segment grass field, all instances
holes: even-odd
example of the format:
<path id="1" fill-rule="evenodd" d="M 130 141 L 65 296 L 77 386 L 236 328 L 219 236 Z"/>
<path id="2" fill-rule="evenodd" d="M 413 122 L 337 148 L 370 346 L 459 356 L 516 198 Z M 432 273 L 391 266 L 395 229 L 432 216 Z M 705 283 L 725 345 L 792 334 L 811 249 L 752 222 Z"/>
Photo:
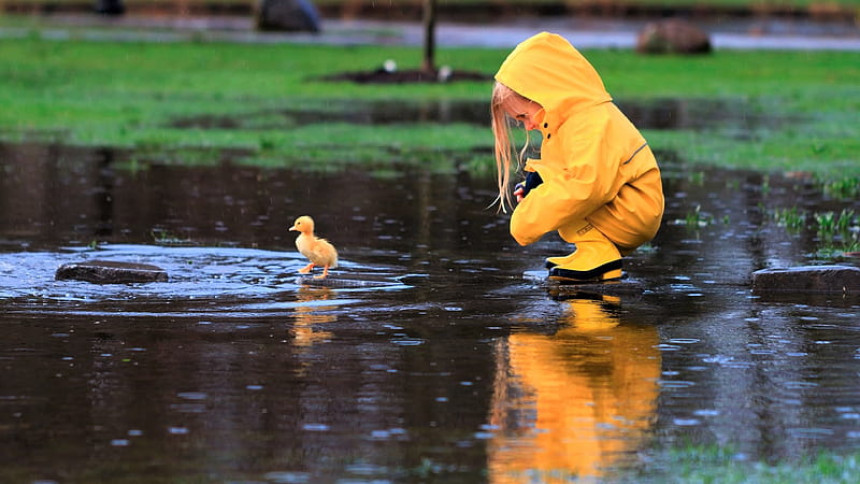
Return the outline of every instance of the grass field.
<path id="1" fill-rule="evenodd" d="M 202 43 L 125 43 L 43 40 L 35 37 L 0 41 L 0 136 L 6 139 L 49 138 L 68 143 L 125 147 L 151 152 L 197 151 L 194 160 L 206 162 L 200 150 L 242 149 L 248 152 L 247 162 L 274 166 L 291 165 L 320 168 L 352 163 L 387 164 L 394 157 L 403 162 L 428 163 L 432 169 L 451 169 L 452 161 L 434 154 L 441 151 L 477 170 L 492 170 L 490 129 L 468 124 L 409 124 L 380 127 L 337 122 L 317 123 L 313 113 L 322 110 L 343 110 L 362 100 L 488 100 L 490 82 L 459 82 L 451 84 L 376 86 L 323 82 L 318 77 L 336 72 L 373 69 L 392 58 L 403 68 L 416 67 L 421 59 L 418 48 L 290 45 L 249 45 Z M 674 151 L 687 162 L 775 170 L 800 170 L 835 179 L 860 176 L 860 127 L 855 119 L 860 106 L 860 54 L 848 52 L 720 52 L 704 57 L 643 57 L 629 51 L 602 50 L 585 52 L 604 77 L 607 88 L 619 102 L 668 99 L 716 100 L 745 114 L 777 120 L 748 128 L 730 125 L 702 131 L 644 131 L 655 150 Z M 439 64 L 492 74 L 507 53 L 499 50 L 478 49 L 444 49 L 437 54 Z M 231 117 L 240 121 L 229 127 L 214 126 L 178 129 L 175 120 L 203 116 Z M 298 110 L 308 114 L 286 119 L 271 114 Z"/>
<path id="2" fill-rule="evenodd" d="M 706 446 L 688 446 L 675 449 L 656 456 L 657 462 L 651 467 L 659 471 L 646 473 L 621 481 L 640 484 L 679 484 L 698 483 L 731 484 L 845 484 L 856 482 L 858 474 L 858 454 L 850 454 L 843 456 L 827 453 L 823 453 L 790 463 L 767 464 L 760 462 L 750 462 L 730 447 Z"/>

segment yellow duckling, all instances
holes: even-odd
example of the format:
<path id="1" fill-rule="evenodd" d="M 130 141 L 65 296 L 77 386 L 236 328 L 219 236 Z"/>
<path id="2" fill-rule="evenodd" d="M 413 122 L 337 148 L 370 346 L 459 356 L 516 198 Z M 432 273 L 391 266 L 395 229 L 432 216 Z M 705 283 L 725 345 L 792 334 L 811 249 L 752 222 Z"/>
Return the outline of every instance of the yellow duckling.
<path id="1" fill-rule="evenodd" d="M 328 269 L 337 267 L 338 259 L 338 255 L 334 246 L 325 239 L 319 238 L 314 235 L 314 220 L 309 216 L 301 216 L 296 219 L 293 225 L 289 230 L 301 232 L 296 241 L 296 246 L 299 252 L 310 260 L 310 263 L 305 267 L 299 270 L 299 273 L 306 274 L 312 271 L 315 266 L 322 266 L 324 269 L 323 274 L 317 278 L 322 279 L 328 276 Z"/>

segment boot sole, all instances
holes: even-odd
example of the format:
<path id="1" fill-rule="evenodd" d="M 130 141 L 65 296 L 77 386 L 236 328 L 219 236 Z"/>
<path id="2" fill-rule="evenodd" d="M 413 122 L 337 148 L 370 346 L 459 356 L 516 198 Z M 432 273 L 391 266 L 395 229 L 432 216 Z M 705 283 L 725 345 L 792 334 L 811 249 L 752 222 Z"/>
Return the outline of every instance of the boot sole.
<path id="1" fill-rule="evenodd" d="M 622 260 L 616 260 L 602 265 L 594 269 L 587 271 L 581 271 L 566 269 L 555 267 L 551 269 L 548 278 L 555 281 L 564 282 L 580 283 L 609 281 L 622 278 Z"/>

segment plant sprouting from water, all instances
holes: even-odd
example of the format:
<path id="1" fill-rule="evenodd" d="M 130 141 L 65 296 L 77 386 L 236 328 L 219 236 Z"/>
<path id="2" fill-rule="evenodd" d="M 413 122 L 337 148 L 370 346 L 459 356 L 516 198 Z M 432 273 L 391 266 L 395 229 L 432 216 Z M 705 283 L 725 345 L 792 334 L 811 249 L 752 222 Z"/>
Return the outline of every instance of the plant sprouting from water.
<path id="1" fill-rule="evenodd" d="M 696 204 L 695 208 L 691 211 L 687 212 L 683 219 L 675 219 L 673 223 L 676 225 L 684 225 L 689 229 L 696 229 L 708 226 L 714 223 L 714 217 L 706 212 L 702 212 L 700 204 Z"/>
<path id="2" fill-rule="evenodd" d="M 771 218 L 778 226 L 783 227 L 790 233 L 796 234 L 804 230 L 814 230 L 817 236 L 819 246 L 815 253 L 818 258 L 833 259 L 842 257 L 845 253 L 856 252 L 860 249 L 860 226 L 858 226 L 858 218 L 853 209 L 846 208 L 837 213 L 832 211 L 816 212 L 809 213 L 796 207 L 772 210 Z"/>
<path id="3" fill-rule="evenodd" d="M 843 200 L 850 200 L 858 198 L 860 195 L 860 178 L 854 177 L 849 177 L 844 179 L 829 181 L 823 183 L 823 190 L 826 195 L 833 198 Z"/>
<path id="4" fill-rule="evenodd" d="M 703 171 L 695 171 L 697 172 L 690 173 L 688 177 L 689 180 L 692 184 L 700 187 L 704 186 L 705 175 Z"/>
<path id="5" fill-rule="evenodd" d="M 154 240 L 155 244 L 165 246 L 184 246 L 191 245 L 192 241 L 187 238 L 183 239 L 163 229 L 155 228 L 151 230 L 151 234 Z"/>
<path id="6" fill-rule="evenodd" d="M 818 213 L 814 215 L 817 225 L 817 235 L 822 245 L 818 251 L 818 255 L 828 257 L 838 256 L 842 253 L 855 252 L 860 248 L 860 227 L 855 212 L 851 209 L 844 209 L 838 214 L 831 211 Z"/>
<path id="7" fill-rule="evenodd" d="M 815 214 L 815 218 L 817 225 L 817 233 L 822 240 L 833 240 L 837 238 L 844 238 L 849 237 L 853 227 L 856 225 L 855 218 L 855 212 L 851 209 L 843 209 L 838 215 L 831 211 Z"/>
<path id="8" fill-rule="evenodd" d="M 805 226 L 807 215 L 804 211 L 800 210 L 796 207 L 784 209 L 776 209 L 773 214 L 773 218 L 776 222 L 778 226 L 785 227 L 789 232 L 796 233 L 800 231 Z"/>
<path id="9" fill-rule="evenodd" d="M 761 187 L 761 191 L 762 195 L 767 195 L 771 192 L 770 177 L 767 175 L 765 175 L 762 182 Z"/>
<path id="10" fill-rule="evenodd" d="M 689 228 L 695 228 L 704 227 L 713 224 L 713 217 L 709 214 L 701 212 L 701 205 L 697 204 L 694 210 L 686 214 L 683 223 Z"/>

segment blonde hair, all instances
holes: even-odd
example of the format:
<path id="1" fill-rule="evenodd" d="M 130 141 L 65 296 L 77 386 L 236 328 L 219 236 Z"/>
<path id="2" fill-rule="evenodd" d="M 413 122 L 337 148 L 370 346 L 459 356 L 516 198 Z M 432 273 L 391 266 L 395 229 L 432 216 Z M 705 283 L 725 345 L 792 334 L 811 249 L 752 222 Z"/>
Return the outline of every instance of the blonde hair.
<path id="1" fill-rule="evenodd" d="M 494 149 L 497 171 L 497 180 L 499 192 L 499 196 L 493 203 L 499 202 L 499 210 L 506 213 L 506 207 L 513 207 L 511 193 L 509 189 L 512 153 L 516 163 L 516 168 L 519 169 L 526 151 L 529 146 L 528 131 L 526 131 L 526 140 L 522 149 L 518 153 L 512 140 L 509 119 L 504 108 L 511 98 L 518 98 L 526 102 L 531 101 L 511 89 L 497 81 L 494 85 L 491 100 L 491 123 L 495 145 Z"/>

